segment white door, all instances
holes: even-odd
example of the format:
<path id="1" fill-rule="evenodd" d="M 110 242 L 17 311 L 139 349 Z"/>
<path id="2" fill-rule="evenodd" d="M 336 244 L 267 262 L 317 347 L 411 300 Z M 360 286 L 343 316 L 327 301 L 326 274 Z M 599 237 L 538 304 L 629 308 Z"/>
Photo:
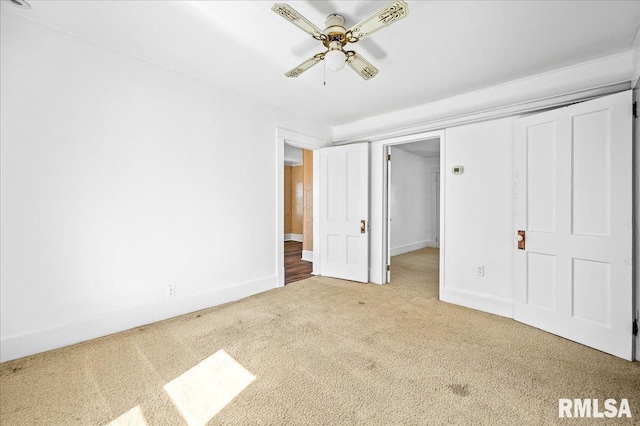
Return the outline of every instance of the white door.
<path id="1" fill-rule="evenodd" d="M 525 231 L 524 250 L 515 245 L 514 319 L 614 355 L 630 360 L 632 356 L 632 206 L 631 93 L 624 92 L 524 118 L 516 122 L 514 155 L 515 167 L 515 232 Z"/>
<path id="2" fill-rule="evenodd" d="M 369 230 L 368 226 L 369 188 L 368 182 L 369 170 L 369 149 L 368 142 L 320 149 L 320 215 L 321 275 L 362 282 L 368 282 L 369 256 Z"/>

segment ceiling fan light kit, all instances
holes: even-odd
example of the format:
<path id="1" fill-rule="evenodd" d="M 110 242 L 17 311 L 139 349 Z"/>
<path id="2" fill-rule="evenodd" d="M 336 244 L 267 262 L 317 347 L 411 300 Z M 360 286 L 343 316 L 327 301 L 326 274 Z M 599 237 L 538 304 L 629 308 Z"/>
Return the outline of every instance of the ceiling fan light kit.
<path id="1" fill-rule="evenodd" d="M 344 17 L 338 14 L 330 14 L 325 21 L 325 31 L 321 30 L 290 6 L 284 3 L 276 3 L 271 9 L 322 43 L 326 50 L 313 56 L 285 74 L 288 77 L 297 77 L 311 67 L 324 60 L 327 69 L 331 71 L 339 71 L 347 64 L 364 79 L 369 80 L 377 75 L 378 69 L 353 50 L 345 50 L 345 46 L 349 43 L 353 44 L 375 32 L 406 16 L 408 12 L 408 6 L 404 0 L 394 0 L 386 5 L 364 20 L 346 30 Z"/>
<path id="2" fill-rule="evenodd" d="M 341 45 L 337 42 L 330 42 L 329 50 L 325 53 L 324 58 L 327 69 L 331 71 L 337 71 L 341 70 L 345 67 L 347 59 L 346 54 L 342 50 Z"/>

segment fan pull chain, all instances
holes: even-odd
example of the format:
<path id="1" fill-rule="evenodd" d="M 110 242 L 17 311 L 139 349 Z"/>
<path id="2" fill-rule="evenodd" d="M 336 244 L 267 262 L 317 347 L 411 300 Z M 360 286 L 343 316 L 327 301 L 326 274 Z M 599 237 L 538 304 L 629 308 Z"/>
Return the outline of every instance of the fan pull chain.
<path id="1" fill-rule="evenodd" d="M 326 61 L 325 63 L 323 59 L 323 85 L 326 86 Z"/>

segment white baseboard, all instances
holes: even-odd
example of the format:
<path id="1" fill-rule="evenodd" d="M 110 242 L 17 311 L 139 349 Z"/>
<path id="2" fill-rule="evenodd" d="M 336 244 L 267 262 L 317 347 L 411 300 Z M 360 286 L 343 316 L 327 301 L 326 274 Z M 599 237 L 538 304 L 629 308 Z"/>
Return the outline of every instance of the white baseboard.
<path id="1" fill-rule="evenodd" d="M 427 240 L 417 242 L 405 245 L 391 248 L 391 257 L 398 255 L 406 253 L 427 247 L 432 246 L 432 241 Z"/>
<path id="2" fill-rule="evenodd" d="M 277 268 L 277 287 L 284 287 L 285 283 L 285 270 L 284 266 Z"/>
<path id="3" fill-rule="evenodd" d="M 275 288 L 278 284 L 276 275 L 245 282 L 203 293 L 192 294 L 129 308 L 66 324 L 59 325 L 25 334 L 7 337 L 0 340 L 0 362 L 6 361 L 66 346 L 130 329 L 177 316 L 237 300 Z"/>
<path id="4" fill-rule="evenodd" d="M 499 298 L 492 296 L 457 289 L 445 288 L 440 287 L 440 301 L 447 302 L 486 312 L 509 318 L 513 318 L 513 303 L 511 300 Z"/>
<path id="5" fill-rule="evenodd" d="M 313 262 L 313 251 L 307 250 L 302 250 L 302 255 L 301 259 L 304 261 Z"/>
<path id="6" fill-rule="evenodd" d="M 284 235 L 284 241 L 290 241 L 303 242 L 303 235 L 301 234 L 290 233 Z"/>

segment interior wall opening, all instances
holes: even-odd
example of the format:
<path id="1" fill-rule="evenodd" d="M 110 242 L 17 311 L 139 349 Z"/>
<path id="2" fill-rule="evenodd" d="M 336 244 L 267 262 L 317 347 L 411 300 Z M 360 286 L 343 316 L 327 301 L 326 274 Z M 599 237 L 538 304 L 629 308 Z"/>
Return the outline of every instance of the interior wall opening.
<path id="1" fill-rule="evenodd" d="M 283 237 L 284 245 L 284 285 L 311 277 L 313 268 L 313 151 L 297 147 L 285 142 L 283 152 L 284 172 L 284 233 Z"/>
<path id="2" fill-rule="evenodd" d="M 438 298 L 439 288 L 440 241 L 440 137 L 385 146 L 387 159 L 386 188 L 386 198 L 387 228 L 386 237 L 387 269 L 387 283 L 391 283 L 401 275 L 419 272 L 421 284 L 434 292 L 434 296 Z"/>

